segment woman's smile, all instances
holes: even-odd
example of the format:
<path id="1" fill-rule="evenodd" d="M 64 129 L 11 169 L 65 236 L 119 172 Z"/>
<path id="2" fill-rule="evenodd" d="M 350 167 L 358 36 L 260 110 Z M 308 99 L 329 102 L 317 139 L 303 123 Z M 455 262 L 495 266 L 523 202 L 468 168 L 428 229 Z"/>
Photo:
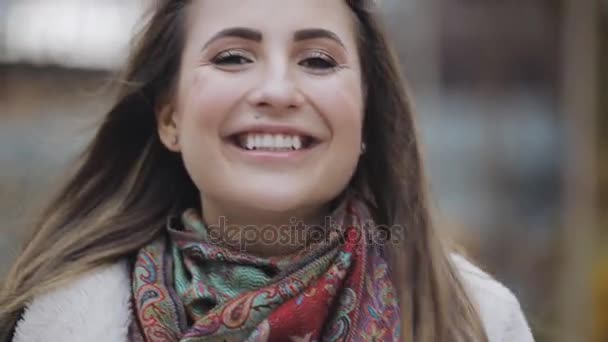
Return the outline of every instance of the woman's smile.
<path id="1" fill-rule="evenodd" d="M 326 140 L 311 132 L 294 126 L 271 124 L 255 124 L 237 130 L 237 132 L 229 135 L 223 139 L 228 148 L 229 153 L 233 154 L 238 159 L 246 162 L 263 163 L 286 163 L 295 164 L 303 162 L 310 162 L 312 157 L 321 149 L 326 142 Z"/>

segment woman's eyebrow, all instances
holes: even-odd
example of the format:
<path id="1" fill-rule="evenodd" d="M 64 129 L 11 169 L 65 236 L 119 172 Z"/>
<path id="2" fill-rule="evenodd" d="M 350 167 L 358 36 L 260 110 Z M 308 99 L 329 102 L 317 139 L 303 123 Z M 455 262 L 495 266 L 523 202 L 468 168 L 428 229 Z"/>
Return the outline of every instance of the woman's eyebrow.
<path id="1" fill-rule="evenodd" d="M 345 46 L 341 39 L 339 38 L 337 34 L 331 31 L 325 29 L 317 28 L 313 28 L 309 29 L 305 29 L 299 30 L 294 33 L 294 41 L 298 42 L 299 41 L 323 38 L 321 39 L 329 39 L 334 41 L 344 48 Z"/>
<path id="2" fill-rule="evenodd" d="M 263 36 L 261 32 L 254 29 L 243 27 L 233 27 L 231 28 L 227 28 L 220 31 L 211 37 L 204 45 L 202 49 L 204 50 L 215 41 L 223 38 L 232 37 L 240 38 L 260 43 L 263 39 Z M 315 39 L 329 39 L 339 44 L 340 46 L 345 47 L 344 44 L 337 34 L 329 30 L 318 28 L 312 28 L 308 29 L 302 29 L 295 32 L 293 38 L 297 42 Z"/>
<path id="3" fill-rule="evenodd" d="M 249 28 L 241 27 L 233 27 L 231 28 L 227 28 L 220 31 L 211 37 L 203 46 L 202 50 L 204 50 L 211 44 L 219 39 L 229 37 L 233 37 L 240 38 L 257 42 L 262 42 L 262 34 L 260 31 Z"/>

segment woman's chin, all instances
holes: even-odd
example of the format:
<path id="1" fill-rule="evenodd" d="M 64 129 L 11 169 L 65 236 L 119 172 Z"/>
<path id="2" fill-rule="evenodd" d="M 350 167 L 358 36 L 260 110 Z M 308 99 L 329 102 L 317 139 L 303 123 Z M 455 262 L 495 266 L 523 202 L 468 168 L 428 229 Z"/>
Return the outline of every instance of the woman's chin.
<path id="1" fill-rule="evenodd" d="M 305 203 L 305 198 L 300 195 L 289 196 L 284 194 L 267 194 L 260 195 L 251 195 L 251 200 L 248 204 L 252 209 L 270 213 L 287 213 L 300 211 L 304 207 L 309 207 L 312 203 Z"/>
<path id="2" fill-rule="evenodd" d="M 311 196 L 310 192 L 304 190 L 294 191 L 279 191 L 276 187 L 269 186 L 266 191 L 246 191 L 242 189 L 236 193 L 240 194 L 235 198 L 234 202 L 238 202 L 238 207 L 248 207 L 253 211 L 257 211 L 261 213 L 274 214 L 283 214 L 296 215 L 310 211 L 317 207 L 321 207 L 325 201 L 321 198 L 315 199 L 317 196 Z"/>

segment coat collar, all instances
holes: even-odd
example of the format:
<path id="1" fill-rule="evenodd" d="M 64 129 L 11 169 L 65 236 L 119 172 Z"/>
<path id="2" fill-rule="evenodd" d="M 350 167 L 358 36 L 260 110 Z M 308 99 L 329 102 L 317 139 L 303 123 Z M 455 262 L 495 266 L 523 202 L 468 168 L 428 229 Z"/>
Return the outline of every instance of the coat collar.
<path id="1" fill-rule="evenodd" d="M 35 298 L 27 307 L 15 330 L 13 342 L 32 342 L 53 341 L 76 342 L 86 341 L 93 342 L 126 342 L 131 321 L 131 300 L 130 277 L 126 261 L 95 269 L 64 286 L 48 293 Z"/>

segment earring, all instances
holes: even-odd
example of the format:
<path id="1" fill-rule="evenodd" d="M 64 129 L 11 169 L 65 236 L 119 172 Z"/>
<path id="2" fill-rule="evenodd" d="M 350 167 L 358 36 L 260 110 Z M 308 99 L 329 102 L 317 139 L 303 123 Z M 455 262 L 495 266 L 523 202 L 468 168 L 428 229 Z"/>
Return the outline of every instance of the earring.
<path id="1" fill-rule="evenodd" d="M 361 154 L 364 154 L 366 151 L 366 145 L 363 141 L 361 144 Z"/>

